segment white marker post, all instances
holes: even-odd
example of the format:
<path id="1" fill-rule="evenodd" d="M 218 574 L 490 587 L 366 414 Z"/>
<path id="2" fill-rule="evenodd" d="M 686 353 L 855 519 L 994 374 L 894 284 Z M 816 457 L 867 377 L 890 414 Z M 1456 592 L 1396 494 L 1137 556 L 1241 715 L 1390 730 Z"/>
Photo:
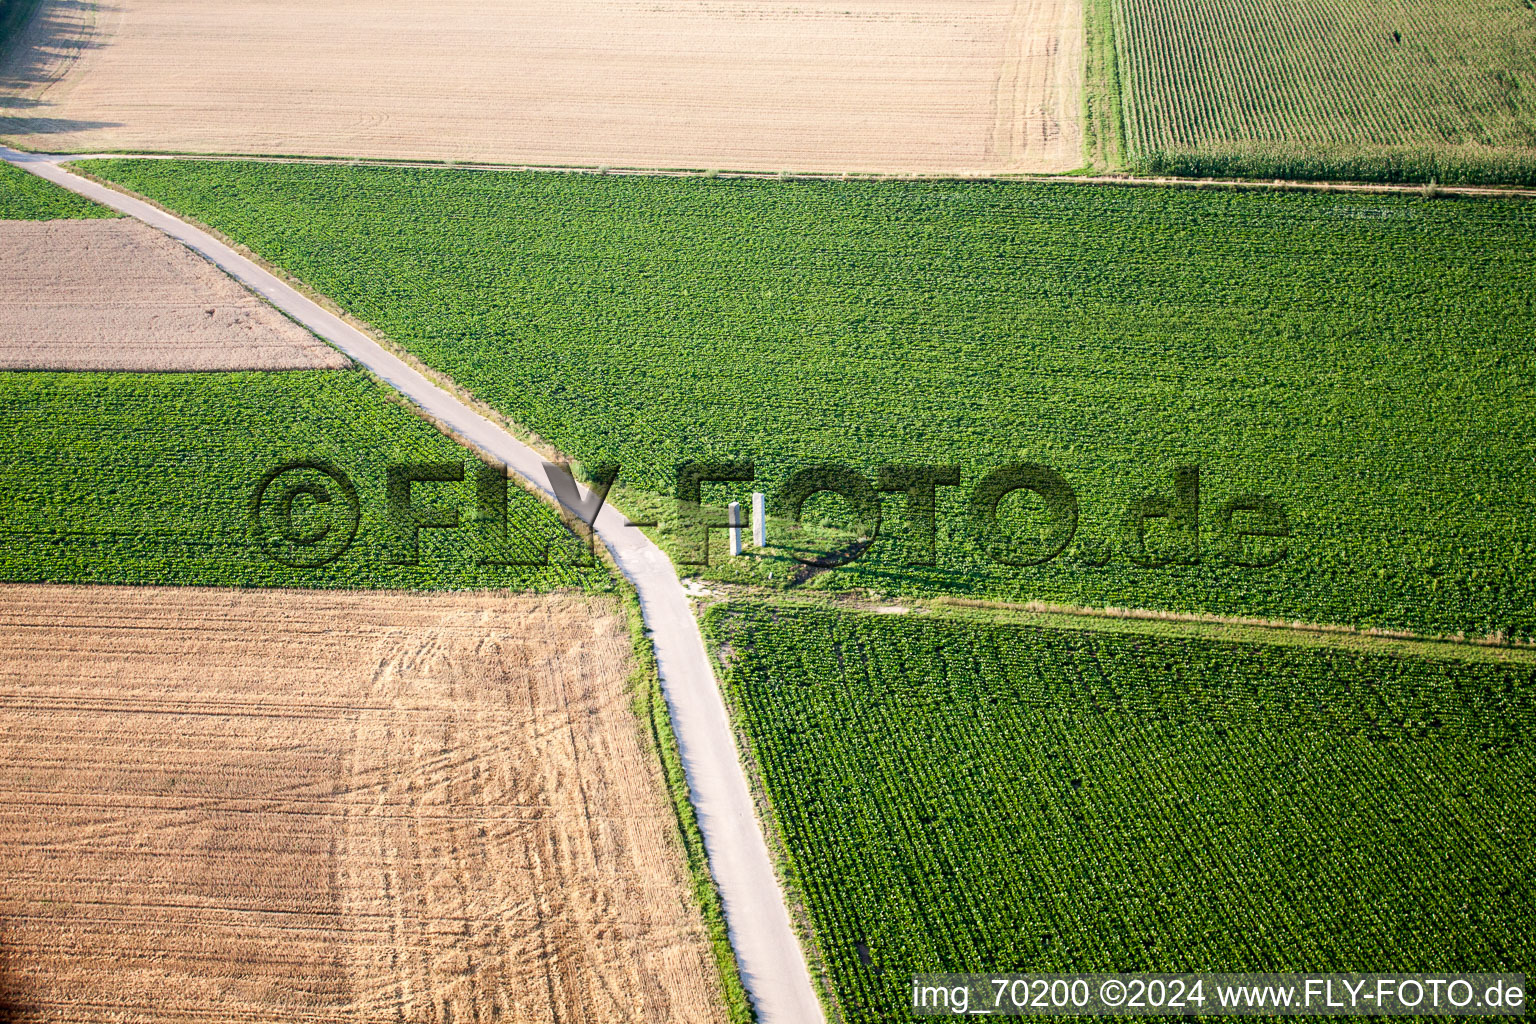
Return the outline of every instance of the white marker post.
<path id="1" fill-rule="evenodd" d="M 741 506 L 739 502 L 731 502 L 728 507 L 728 514 L 730 545 L 730 552 L 732 556 L 740 556 L 743 552 L 741 525 Z"/>
<path id="2" fill-rule="evenodd" d="M 765 500 L 765 495 L 760 492 L 754 492 L 752 496 L 752 520 L 753 542 L 755 547 L 762 548 L 767 547 L 767 538 Z"/>

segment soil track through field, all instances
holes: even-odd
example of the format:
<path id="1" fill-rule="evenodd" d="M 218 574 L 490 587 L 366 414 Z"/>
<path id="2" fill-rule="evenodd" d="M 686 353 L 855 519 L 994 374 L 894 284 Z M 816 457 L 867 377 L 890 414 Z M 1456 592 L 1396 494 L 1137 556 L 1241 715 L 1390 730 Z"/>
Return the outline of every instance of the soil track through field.
<path id="1" fill-rule="evenodd" d="M 812 1024 L 825 1020 L 761 831 L 724 702 L 688 598 L 667 555 L 612 507 L 605 506 L 593 527 L 638 594 L 645 623 L 653 639 L 661 682 L 714 878 L 720 890 L 731 940 L 745 985 L 762 1024 Z M 75 175 L 61 166 L 58 157 L 20 153 L 0 146 L 0 157 L 60 186 L 158 228 L 208 259 L 409 398 L 434 422 L 510 470 L 551 499 L 557 500 L 538 453 L 437 385 L 368 336 L 206 232 L 150 204 Z"/>

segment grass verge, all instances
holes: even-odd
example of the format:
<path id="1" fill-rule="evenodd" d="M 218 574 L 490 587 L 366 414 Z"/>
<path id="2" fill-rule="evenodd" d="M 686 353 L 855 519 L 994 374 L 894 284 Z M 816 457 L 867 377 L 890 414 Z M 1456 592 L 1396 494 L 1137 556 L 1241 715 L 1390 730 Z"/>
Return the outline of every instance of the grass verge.
<path id="1" fill-rule="evenodd" d="M 1534 204 L 1523 200 L 956 182 L 740 181 L 181 161 L 102 161 L 91 168 L 223 233 L 314 289 L 508 419 L 584 464 L 620 463 L 615 499 L 647 519 L 640 497 L 669 500 L 677 462 L 754 460 L 752 485 L 706 488 L 708 504 L 766 491 L 773 516 L 793 471 L 839 461 L 872 482 L 884 466 L 959 465 L 961 484 L 938 488 L 934 559 L 900 495 L 889 495 L 879 539 L 854 565 L 802 577 L 783 544 L 761 557 L 717 561 L 703 572 L 715 580 L 845 589 L 1194 612 L 1445 634 L 1530 636 L 1536 541 L 1528 499 L 1533 478 L 1529 292 Z M 1053 559 L 1030 566 L 1031 503 L 1018 492 L 999 508 L 1006 539 L 980 521 L 969 498 L 989 474 L 1019 460 L 1051 467 L 1077 494 L 1075 533 Z M 809 501 L 807 520 L 837 536 L 847 504 L 825 494 Z M 656 538 L 681 557 L 694 542 L 664 523 Z M 1292 532 L 1287 543 L 1259 541 L 1237 523 Z M 1198 489 L 1177 484 L 1177 467 L 1199 467 Z"/>
<path id="2" fill-rule="evenodd" d="M 1119 61 L 1115 37 L 1113 0 L 1083 0 L 1085 75 L 1083 95 L 1085 156 L 1087 164 L 1096 171 L 1115 172 L 1125 167 L 1125 134 Z"/>

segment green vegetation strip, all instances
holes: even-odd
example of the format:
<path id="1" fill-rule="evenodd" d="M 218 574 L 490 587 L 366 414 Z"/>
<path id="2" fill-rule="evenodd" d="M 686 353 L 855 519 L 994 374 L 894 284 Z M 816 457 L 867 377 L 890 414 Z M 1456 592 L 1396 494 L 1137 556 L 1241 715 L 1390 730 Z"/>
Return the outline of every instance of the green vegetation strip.
<path id="1" fill-rule="evenodd" d="M 1130 166 L 1151 173 L 1348 180 L 1536 184 L 1536 11 L 1524 0 L 1269 0 L 1088 0 L 1090 109 L 1112 106 L 1117 89 L 1125 112 Z M 1119 53 L 1119 72 L 1106 75 L 1100 51 L 1110 16 Z"/>
<path id="2" fill-rule="evenodd" d="M 637 516 L 664 511 L 679 460 L 754 459 L 757 483 L 705 486 L 707 503 L 768 491 L 771 515 L 784 513 L 777 489 L 799 467 L 841 461 L 873 480 L 885 464 L 958 465 L 962 486 L 939 488 L 935 565 L 926 568 L 905 495 L 887 494 L 879 539 L 853 567 L 812 575 L 791 560 L 792 536 L 762 556 L 728 559 L 716 531 L 710 577 L 779 584 L 1151 608 L 1473 635 L 1536 633 L 1536 291 L 1536 204 L 1523 201 L 977 183 L 746 181 L 182 161 L 107 161 L 90 169 L 229 235 L 335 302 L 521 425 L 581 461 L 622 464 L 616 499 Z M 969 496 L 988 471 L 1019 460 L 1051 466 L 1076 492 L 1079 525 L 1070 545 L 1046 565 L 1013 567 L 988 556 L 999 537 L 1040 534 L 1044 511 L 1019 492 L 1001 502 L 1001 530 L 978 527 Z M 1280 548 L 1223 531 L 1222 508 L 1249 495 L 1270 495 L 1289 517 L 1284 559 L 1268 569 L 1239 565 Z M 832 530 L 847 523 L 841 500 L 823 493 L 806 504 L 806 522 Z M 1183 507 L 1191 514 L 1150 519 L 1144 545 L 1127 529 L 1128 511 Z M 1175 467 L 1200 468 L 1198 506 L 1176 502 Z M 676 554 L 698 553 L 680 534 L 661 533 Z"/>
<path id="3" fill-rule="evenodd" d="M 0 468 L 0 581 L 394 588 L 611 589 L 611 579 L 602 567 L 584 568 L 585 552 L 551 509 L 514 485 L 509 486 L 504 533 L 498 516 L 481 517 L 474 456 L 432 428 L 370 376 L 357 370 L 282 373 L 132 374 L 15 372 L 0 374 L 0 412 L 6 456 Z M 390 465 L 432 466 L 460 472 L 464 480 L 411 484 L 413 518 L 460 521 L 458 528 L 420 528 L 414 556 L 402 520 L 389 514 L 388 475 Z M 346 479 L 344 485 L 313 470 L 294 469 L 273 479 L 253 518 L 252 502 L 269 474 L 295 462 L 316 463 Z M 487 559 L 535 561 L 547 546 L 551 564 L 546 567 L 485 564 Z M 332 562 L 310 567 L 333 545 L 340 545 Z M 355 534 L 347 511 L 356 508 Z"/>
<path id="4" fill-rule="evenodd" d="M 1121 54 L 1115 38 L 1115 0 L 1083 0 L 1085 68 L 1083 119 L 1086 158 L 1089 167 L 1108 171 L 1121 170 L 1126 164 L 1123 92 L 1119 62 Z"/>
<path id="5" fill-rule="evenodd" d="M 60 188 L 10 164 L 0 162 L 0 220 L 39 220 L 109 218 L 118 216 L 115 212 Z M 5 119 L 0 116 L 0 125 Z"/>
<path id="6" fill-rule="evenodd" d="M 711 608 L 705 630 L 726 661 L 729 698 L 774 811 L 792 884 L 802 895 L 844 1013 L 850 1022 L 905 1021 L 910 976 L 928 971 L 1531 970 L 1536 964 L 1536 804 L 1533 794 L 1536 665 L 1413 659 L 1334 647 L 1206 641 L 1171 637 L 739 603 Z"/>

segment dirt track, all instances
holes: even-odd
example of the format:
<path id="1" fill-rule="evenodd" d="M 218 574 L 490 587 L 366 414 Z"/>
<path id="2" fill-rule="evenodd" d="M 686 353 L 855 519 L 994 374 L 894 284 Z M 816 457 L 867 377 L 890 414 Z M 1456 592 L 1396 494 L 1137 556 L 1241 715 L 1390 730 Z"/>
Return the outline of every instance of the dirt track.
<path id="1" fill-rule="evenodd" d="M 0 221 L 0 369 L 93 370 L 268 370 L 345 367 L 350 363 L 343 355 L 273 309 L 215 267 L 153 228 L 129 219 L 102 220 Z"/>
<path id="2" fill-rule="evenodd" d="M 626 625 L 614 602 L 568 597 L 0 586 L 0 1009 L 7 1020 L 644 1021 L 705 1022 L 722 1018 L 717 986 L 671 809 L 625 690 L 631 663 Z"/>
<path id="3" fill-rule="evenodd" d="M 53 152 L 114 149 L 763 170 L 965 173 L 1066 170 L 1081 166 L 1081 17 L 1079 0 L 442 0 L 427 5 L 410 0 L 122 0 L 96 9 L 73 0 L 45 0 L 29 40 L 0 75 L 0 98 L 11 97 L 0 133 L 22 147 Z"/>

